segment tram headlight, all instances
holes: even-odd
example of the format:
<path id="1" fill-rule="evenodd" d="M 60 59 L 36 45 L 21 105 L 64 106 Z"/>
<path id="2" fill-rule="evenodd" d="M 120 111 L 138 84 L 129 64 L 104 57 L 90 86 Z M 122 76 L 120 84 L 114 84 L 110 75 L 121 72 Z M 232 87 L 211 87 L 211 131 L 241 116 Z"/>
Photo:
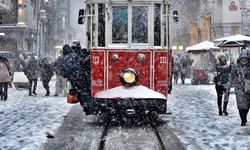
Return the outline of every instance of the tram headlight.
<path id="1" fill-rule="evenodd" d="M 123 70 L 120 75 L 120 79 L 122 83 L 126 86 L 126 85 L 129 86 L 133 86 L 137 83 L 139 78 L 138 79 L 138 75 L 137 71 L 131 68 L 126 68 L 128 69 Z"/>

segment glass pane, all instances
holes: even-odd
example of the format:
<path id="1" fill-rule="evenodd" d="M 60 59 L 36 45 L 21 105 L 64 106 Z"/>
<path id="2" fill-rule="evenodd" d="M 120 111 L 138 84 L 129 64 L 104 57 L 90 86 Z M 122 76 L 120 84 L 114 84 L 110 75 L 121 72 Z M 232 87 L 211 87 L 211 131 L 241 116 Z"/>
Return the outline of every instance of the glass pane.
<path id="1" fill-rule="evenodd" d="M 156 6 L 155 4 L 155 8 L 154 12 L 155 10 L 154 23 L 154 45 L 156 46 L 160 46 L 161 42 L 161 27 L 160 12 L 160 4 L 157 4 Z"/>
<path id="2" fill-rule="evenodd" d="M 105 45 L 105 5 L 103 4 L 99 4 L 98 7 L 98 16 L 99 14 L 98 19 L 98 46 L 100 46 L 104 47 Z"/>
<path id="3" fill-rule="evenodd" d="M 128 10 L 126 6 L 114 6 L 113 9 L 113 13 L 112 36 L 112 42 L 115 43 L 127 43 L 128 35 Z"/>
<path id="4" fill-rule="evenodd" d="M 146 6 L 133 6 L 132 9 L 132 43 L 148 43 L 148 7 Z"/>

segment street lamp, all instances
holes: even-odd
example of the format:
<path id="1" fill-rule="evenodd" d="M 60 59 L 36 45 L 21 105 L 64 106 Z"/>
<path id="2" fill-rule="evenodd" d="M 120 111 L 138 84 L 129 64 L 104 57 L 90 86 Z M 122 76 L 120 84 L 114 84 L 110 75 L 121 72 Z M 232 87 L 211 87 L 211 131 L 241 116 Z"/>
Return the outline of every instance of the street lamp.
<path id="1" fill-rule="evenodd" d="M 177 50 L 177 46 L 175 44 L 172 48 L 173 50 Z"/>
<path id="2" fill-rule="evenodd" d="M 38 57 L 42 57 L 40 56 L 44 54 L 44 44 L 45 46 L 44 41 L 44 25 L 47 21 L 46 12 L 46 10 L 40 10 L 39 12 L 38 27 L 38 45 L 37 43 L 38 54 L 37 52 Z"/>
<path id="3" fill-rule="evenodd" d="M 182 51 L 183 49 L 183 45 L 179 45 L 178 48 L 178 50 Z"/>
<path id="4" fill-rule="evenodd" d="M 20 26 L 25 26 L 25 17 L 24 19 L 25 14 L 25 10 L 24 10 L 26 7 L 25 0 L 18 0 L 18 10 L 17 8 L 18 12 L 18 21 L 17 25 Z"/>

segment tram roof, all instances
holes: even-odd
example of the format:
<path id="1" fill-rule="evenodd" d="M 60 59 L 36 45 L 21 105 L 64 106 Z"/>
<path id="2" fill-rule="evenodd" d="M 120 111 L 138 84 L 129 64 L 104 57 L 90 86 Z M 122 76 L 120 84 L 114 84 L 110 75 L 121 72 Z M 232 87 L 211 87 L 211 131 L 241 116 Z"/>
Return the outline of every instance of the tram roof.
<path id="1" fill-rule="evenodd" d="M 117 3 L 126 3 L 130 1 L 128 0 L 86 0 L 87 5 L 88 4 L 99 3 L 111 3 L 109 2 L 114 3 L 112 2 Z M 170 0 L 131 0 L 132 3 L 166 3 Z"/>

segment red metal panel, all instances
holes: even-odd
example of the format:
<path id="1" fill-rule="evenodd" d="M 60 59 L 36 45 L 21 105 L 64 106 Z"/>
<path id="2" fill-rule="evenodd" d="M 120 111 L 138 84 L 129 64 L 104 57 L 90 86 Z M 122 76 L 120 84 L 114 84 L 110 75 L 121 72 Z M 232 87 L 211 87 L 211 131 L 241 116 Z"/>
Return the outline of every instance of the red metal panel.
<path id="1" fill-rule="evenodd" d="M 97 92 L 102 91 L 105 89 L 105 51 L 103 50 L 96 50 L 92 49 L 90 52 L 91 62 L 91 93 L 93 97 Z"/>
<path id="2" fill-rule="evenodd" d="M 160 92 L 161 93 L 167 96 L 168 86 L 168 54 L 167 50 L 163 49 L 165 50 L 160 50 L 154 51 L 154 91 Z"/>
<path id="3" fill-rule="evenodd" d="M 172 50 L 171 48 L 169 52 L 170 52 L 169 58 L 168 56 L 169 59 L 168 64 L 169 62 L 168 69 L 168 75 L 169 73 L 168 78 L 168 83 L 169 85 L 172 84 L 172 70 L 173 66 L 172 68 L 173 63 Z"/>
<path id="4" fill-rule="evenodd" d="M 139 75 L 139 78 L 138 85 L 143 85 L 148 87 L 149 89 L 150 87 L 150 78 L 151 72 L 150 74 L 151 68 L 150 70 L 151 51 L 149 50 L 129 50 L 125 49 L 127 50 L 108 50 L 107 56 L 108 62 L 107 74 L 108 82 L 108 89 L 116 87 L 122 85 L 119 77 L 121 72 L 126 68 L 130 67 L 137 70 Z M 138 55 L 140 54 L 144 54 L 145 56 L 145 61 L 144 63 L 140 63 L 138 60 Z M 113 61 L 112 58 L 113 55 L 117 55 L 119 59 L 117 61 Z"/>

